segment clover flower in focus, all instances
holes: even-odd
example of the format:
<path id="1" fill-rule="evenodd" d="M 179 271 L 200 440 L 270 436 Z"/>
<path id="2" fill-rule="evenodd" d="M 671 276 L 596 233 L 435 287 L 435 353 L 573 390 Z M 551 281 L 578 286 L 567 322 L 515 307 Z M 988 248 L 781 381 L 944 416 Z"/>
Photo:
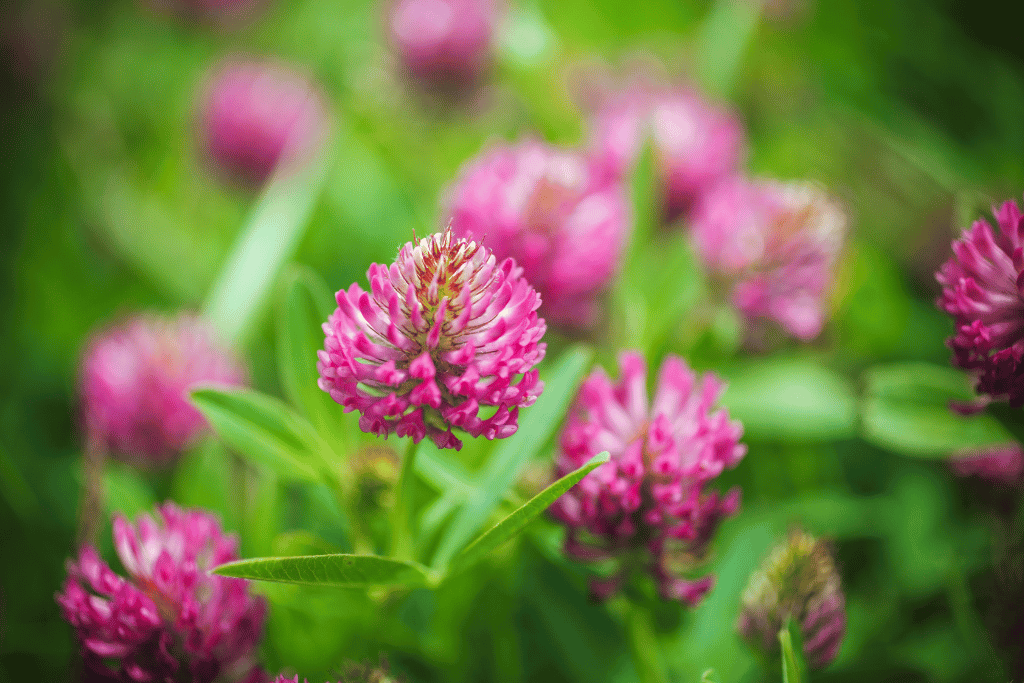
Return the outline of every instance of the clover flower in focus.
<path id="1" fill-rule="evenodd" d="M 462 448 L 453 428 L 490 439 L 510 437 L 517 429 L 519 408 L 532 405 L 544 387 L 534 366 L 542 360 L 547 345 L 540 341 L 547 327 L 536 311 L 542 300 L 512 259 L 498 260 L 487 247 L 445 231 L 403 246 L 391 267 L 373 263 L 368 270 L 369 293 L 356 284 L 336 294 L 338 307 L 324 325 L 325 349 L 318 352 L 319 386 L 348 411 L 359 410 L 361 430 L 379 435 L 410 436 L 416 443 L 428 435 L 439 448 Z"/>
<path id="2" fill-rule="evenodd" d="M 749 321 L 772 320 L 793 336 L 804 341 L 812 340 L 820 333 L 825 321 L 828 296 L 832 285 L 835 266 L 847 228 L 847 218 L 841 208 L 817 185 L 807 182 L 786 182 L 734 178 L 716 187 L 696 207 L 692 224 L 692 236 L 698 253 L 710 270 L 723 280 L 731 290 L 732 302 Z"/>
<path id="3" fill-rule="evenodd" d="M 691 580 L 680 575 L 697 569 L 720 522 L 738 509 L 739 491 L 722 495 L 704 490 L 725 468 L 733 468 L 744 456 L 747 448 L 739 442 L 743 426 L 729 418 L 725 409 L 713 409 L 725 386 L 714 374 L 696 375 L 679 357 L 667 356 L 660 369 L 653 400 L 648 402 L 646 363 L 637 352 L 625 352 L 619 357 L 622 379 L 614 384 L 602 369 L 595 370 L 582 385 L 563 432 L 556 467 L 558 477 L 571 472 L 602 451 L 609 451 L 611 459 L 590 473 L 551 507 L 551 515 L 568 527 L 565 548 L 568 555 L 583 561 L 615 560 L 616 574 L 590 583 L 596 597 L 607 597 L 616 591 L 634 567 L 651 572 L 663 597 L 696 605 L 714 584 L 711 575 Z"/>
<path id="4" fill-rule="evenodd" d="M 81 363 L 80 390 L 85 427 L 91 439 L 103 448 L 139 464 L 167 465 L 197 439 L 207 427 L 206 420 L 188 400 L 188 391 L 200 384 L 240 385 L 245 381 L 246 373 L 236 358 L 219 343 L 212 327 L 195 315 L 186 314 L 171 318 L 140 314 L 118 326 L 98 332 L 89 342 Z"/>
<path id="5" fill-rule="evenodd" d="M 617 271 L 630 224 L 625 194 L 619 184 L 596 184 L 593 171 L 584 157 L 537 141 L 527 141 L 515 145 L 494 147 L 466 165 L 450 190 L 446 214 L 455 235 L 482 241 L 500 258 L 512 257 L 523 269 L 525 275 L 544 300 L 540 311 L 550 323 L 579 328 L 592 326 L 600 315 L 599 296 Z"/>
<path id="6" fill-rule="evenodd" d="M 999 229 L 997 234 L 987 220 L 979 219 L 952 246 L 954 256 L 942 265 L 935 277 L 944 289 L 936 304 L 954 319 L 956 334 L 947 342 L 953 352 L 953 364 L 975 374 L 977 392 L 999 400 L 1008 400 L 1012 407 L 1024 406 L 1024 270 L 1024 219 L 1016 202 L 1008 201 L 992 210 Z"/>
<path id="7" fill-rule="evenodd" d="M 238 559 L 237 537 L 223 533 L 217 520 L 205 511 L 182 509 L 168 502 L 158 508 L 158 520 L 142 514 L 134 527 L 119 515 L 113 521 L 114 546 L 128 578 L 116 575 L 91 546 L 83 546 L 76 560 L 68 562 L 68 577 L 57 599 L 64 617 L 75 630 L 86 666 L 93 675 L 120 681 L 189 681 L 193 683 L 247 683 L 264 680 L 256 659 L 266 613 L 265 601 L 248 593 L 248 581 L 209 574 L 209 570 L 222 563 Z"/>
<path id="8" fill-rule="evenodd" d="M 840 648 L 846 625 L 845 599 L 840 582 L 840 577 L 827 544 L 800 530 L 794 530 L 787 541 L 775 547 L 760 568 L 752 574 L 742 597 L 742 607 L 737 627 L 740 633 L 752 646 L 771 654 L 777 654 L 780 649 L 778 635 L 791 619 L 801 630 L 804 654 L 809 665 L 815 669 L 823 668 L 834 660 Z"/>
<path id="9" fill-rule="evenodd" d="M 635 85 L 605 99 L 591 121 L 591 153 L 602 176 L 621 181 L 629 172 L 649 136 L 661 187 L 664 222 L 671 222 L 689 212 L 699 198 L 718 183 L 736 172 L 744 156 L 745 140 L 742 125 L 734 114 L 711 103 L 694 89 L 653 87 Z"/>
<path id="10" fill-rule="evenodd" d="M 207 157 L 226 180 L 244 187 L 261 187 L 278 168 L 307 161 L 324 141 L 328 125 L 329 113 L 321 91 L 308 77 L 283 64 L 241 57 L 233 57 L 220 64 L 208 79 L 202 99 L 200 117 L 200 140 Z"/>
<path id="11" fill-rule="evenodd" d="M 499 14 L 495 0 L 396 0 L 387 8 L 386 31 L 388 40 L 405 69 L 415 77 L 432 85 L 458 89 L 471 85 L 483 75 L 491 61 L 493 37 Z"/>

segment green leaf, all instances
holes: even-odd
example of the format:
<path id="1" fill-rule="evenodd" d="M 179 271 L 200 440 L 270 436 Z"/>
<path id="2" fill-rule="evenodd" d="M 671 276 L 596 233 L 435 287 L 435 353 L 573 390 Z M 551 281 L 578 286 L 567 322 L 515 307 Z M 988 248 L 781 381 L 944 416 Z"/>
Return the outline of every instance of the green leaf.
<path id="1" fill-rule="evenodd" d="M 920 363 L 909 363 L 875 367 L 865 374 L 866 391 L 861 408 L 861 432 L 864 439 L 878 446 L 907 456 L 930 458 L 945 458 L 958 451 L 1006 444 L 1014 438 L 993 416 L 986 414 L 964 416 L 954 413 L 949 406 L 949 402 L 971 400 L 974 396 L 966 376 L 955 369 Z"/>
<path id="2" fill-rule="evenodd" d="M 322 464 L 330 461 L 332 454 L 328 446 L 324 444 L 311 425 L 281 401 L 248 389 L 223 389 L 203 388 L 192 391 L 192 401 L 209 421 L 218 435 L 231 447 L 244 456 L 264 465 L 286 479 L 314 481 L 320 480 Z"/>
<path id="3" fill-rule="evenodd" d="M 324 338 L 321 326 L 333 310 L 331 291 L 315 272 L 305 267 L 291 266 L 283 276 L 282 294 L 279 301 L 277 321 L 277 358 L 281 381 L 285 394 L 291 403 L 301 409 L 320 433 L 338 431 L 335 416 L 340 410 L 328 394 L 318 387 L 317 351 L 323 348 Z"/>
<path id="4" fill-rule="evenodd" d="M 851 385 L 845 378 L 809 359 L 795 358 L 775 358 L 750 362 L 726 372 L 728 387 L 722 399 L 732 418 L 740 420 L 744 426 L 745 438 L 750 440 L 779 441 L 824 441 L 848 438 L 856 434 L 857 402 Z"/>
<path id="5" fill-rule="evenodd" d="M 450 570 L 453 574 L 475 563 L 492 551 L 519 533 L 533 520 L 586 475 L 600 465 L 609 461 L 610 457 L 607 451 L 595 456 L 580 468 L 557 480 L 476 539 L 452 561 Z"/>
<path id="6" fill-rule="evenodd" d="M 425 567 L 416 563 L 370 555 L 329 554 L 306 556 L 271 558 L 259 558 L 236 561 L 218 566 L 213 571 L 217 575 L 263 581 L 321 586 L 355 588 L 379 586 L 424 587 L 432 584 L 432 579 Z"/>
<path id="7" fill-rule="evenodd" d="M 278 557 L 291 557 L 315 554 L 335 554 L 339 549 L 333 544 L 313 533 L 302 529 L 280 532 L 272 541 L 272 553 Z"/>
<path id="8" fill-rule="evenodd" d="M 698 74 L 701 84 L 708 92 L 719 96 L 728 95 L 733 89 L 742 57 L 756 29 L 762 3 L 739 0 L 717 0 L 705 20 L 699 38 L 700 67 Z"/>
<path id="9" fill-rule="evenodd" d="M 445 566 L 486 522 L 507 491 L 517 481 L 528 462 L 535 457 L 552 436 L 564 418 L 569 404 L 575 396 L 577 387 L 593 358 L 593 352 L 589 347 L 576 346 L 563 355 L 549 377 L 545 378 L 545 388 L 535 405 L 523 411 L 516 434 L 502 441 L 488 461 L 479 478 L 479 485 L 470 492 L 467 500 L 441 538 L 434 560 L 433 566 Z"/>

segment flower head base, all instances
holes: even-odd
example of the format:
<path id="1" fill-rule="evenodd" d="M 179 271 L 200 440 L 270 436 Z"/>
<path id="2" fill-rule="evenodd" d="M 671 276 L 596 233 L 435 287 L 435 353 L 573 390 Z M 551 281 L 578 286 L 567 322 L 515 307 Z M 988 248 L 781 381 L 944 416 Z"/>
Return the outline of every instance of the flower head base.
<path id="1" fill-rule="evenodd" d="M 199 436 L 207 426 L 205 419 L 188 401 L 188 391 L 202 383 L 238 385 L 245 381 L 245 372 L 236 359 L 217 342 L 214 330 L 206 323 L 193 315 L 182 315 L 171 319 L 149 316 L 138 316 L 117 327 L 101 332 L 89 342 L 81 365 L 80 388 L 86 430 L 107 449 L 142 464 L 161 465 L 172 461 Z"/>
<path id="2" fill-rule="evenodd" d="M 825 667 L 834 660 L 839 650 L 845 630 L 845 599 L 841 588 L 839 575 L 827 545 L 803 531 L 798 530 L 791 533 L 787 542 L 777 546 L 758 570 L 752 575 L 742 598 L 743 605 L 738 624 L 739 631 L 752 645 L 771 653 L 779 652 L 778 634 L 790 618 L 801 628 L 804 652 L 809 665 L 816 669 Z"/>
<path id="3" fill-rule="evenodd" d="M 319 90 L 306 76 L 278 63 L 235 57 L 221 64 L 212 75 L 203 98 L 201 117 L 201 140 L 208 158 L 225 178 L 237 185 L 257 188 L 263 185 L 280 166 L 305 162 L 324 140 L 328 118 L 327 107 Z"/>
<path id="4" fill-rule="evenodd" d="M 469 163 L 450 190 L 447 214 L 454 234 L 481 241 L 493 249 L 497 258 L 513 257 L 543 298 L 542 313 L 549 322 L 575 327 L 587 327 L 595 322 L 599 314 L 598 296 L 618 269 L 620 256 L 629 227 L 626 199 L 620 184 L 596 184 L 596 177 L 584 157 L 535 141 L 527 141 L 517 145 L 496 147 Z"/>
<path id="5" fill-rule="evenodd" d="M 847 218 L 839 206 L 814 184 L 801 182 L 751 181 L 737 178 L 719 185 L 704 198 L 696 209 L 693 222 L 693 238 L 698 252 L 709 268 L 731 285 L 733 303 L 748 319 L 772 319 L 791 335 L 803 341 L 814 339 L 824 326 L 828 293 L 831 287 L 834 267 L 846 232 Z"/>
<path id="6" fill-rule="evenodd" d="M 439 448 L 461 448 L 462 442 L 451 432 L 453 427 L 490 439 L 507 437 L 516 432 L 519 407 L 531 406 L 544 388 L 534 367 L 543 358 L 546 345 L 540 341 L 547 327 L 536 313 L 541 298 L 522 276 L 522 269 L 509 259 L 499 262 L 486 246 L 455 236 L 448 230 L 403 246 L 391 267 L 373 263 L 368 271 L 370 293 L 355 284 L 337 293 L 338 307 L 325 324 L 325 350 L 319 351 L 319 386 L 348 411 L 359 410 L 361 430 L 379 435 L 410 436 L 416 443 L 428 435 Z"/>
<path id="7" fill-rule="evenodd" d="M 612 460 L 594 470 L 552 506 L 552 514 L 568 527 L 566 552 L 580 560 L 616 559 L 620 570 L 610 580 L 593 582 L 592 591 L 600 598 L 615 592 L 634 563 L 642 565 L 653 574 L 663 598 L 697 604 L 714 583 L 711 576 L 689 581 L 678 575 L 698 566 L 720 521 L 738 510 L 738 491 L 723 496 L 705 491 L 705 484 L 740 461 L 747 450 L 738 441 L 742 434 L 741 424 L 729 420 L 726 411 L 712 409 L 724 387 L 714 375 L 697 376 L 679 357 L 669 356 L 662 364 L 653 401 L 648 403 L 646 364 L 640 355 L 632 352 L 620 356 L 623 379 L 614 384 L 600 368 L 589 376 L 581 388 L 562 436 L 556 471 L 560 477 L 584 464 L 588 459 L 607 449 Z"/>
<path id="8" fill-rule="evenodd" d="M 120 681 L 192 681 L 199 683 L 256 681 L 259 677 L 256 655 L 266 613 L 264 601 L 248 594 L 248 581 L 211 575 L 208 570 L 222 563 L 238 559 L 237 538 L 223 533 L 217 521 L 207 513 L 180 509 L 168 502 L 158 509 L 159 522 L 143 514 L 137 521 L 137 530 L 121 517 L 114 519 L 114 543 L 128 579 L 116 575 L 91 547 L 83 547 L 76 561 L 68 563 L 68 577 L 57 599 L 66 620 L 75 628 L 87 667 L 93 672 Z"/>
<path id="9" fill-rule="evenodd" d="M 346 666 L 338 683 L 398 683 L 399 679 L 389 674 L 386 662 L 382 662 L 380 665 L 374 666 L 363 664 L 350 663 Z M 299 683 L 298 675 L 289 678 L 282 674 L 277 677 L 273 683 Z M 304 683 L 308 683 L 307 679 L 303 679 Z"/>
<path id="10" fill-rule="evenodd" d="M 489 65 L 493 35 L 498 16 L 495 0 L 395 0 L 390 6 L 387 19 L 388 39 L 403 65 L 414 77 L 434 85 L 460 88 L 470 85 L 482 75 Z"/>
<path id="11" fill-rule="evenodd" d="M 741 124 L 733 114 L 706 101 L 696 90 L 635 87 L 607 99 L 592 121 L 591 148 L 599 170 L 608 178 L 621 180 L 630 170 L 649 134 L 660 179 L 663 198 L 663 217 L 666 222 L 672 222 L 691 209 L 698 198 L 718 183 L 735 173 L 743 157 L 745 142 Z"/>
<path id="12" fill-rule="evenodd" d="M 993 210 L 999 229 L 998 236 L 987 221 L 979 220 L 959 239 L 952 243 L 954 256 L 941 267 L 935 277 L 944 289 L 936 304 L 955 319 L 956 333 L 948 342 L 953 352 L 953 363 L 977 376 L 976 391 L 999 400 L 1008 400 L 1014 408 L 1024 405 L 1024 274 L 1024 219 L 1016 202 L 1008 201 Z"/>

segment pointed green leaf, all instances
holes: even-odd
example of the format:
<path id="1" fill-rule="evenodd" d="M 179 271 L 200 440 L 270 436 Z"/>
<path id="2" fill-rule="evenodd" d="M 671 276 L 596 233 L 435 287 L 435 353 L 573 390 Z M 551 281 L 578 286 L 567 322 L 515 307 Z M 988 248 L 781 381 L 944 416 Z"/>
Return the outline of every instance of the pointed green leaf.
<path id="1" fill-rule="evenodd" d="M 370 555 L 329 554 L 322 555 L 270 558 L 259 558 L 237 561 L 221 565 L 213 570 L 215 574 L 253 580 L 310 585 L 353 588 L 379 586 L 421 587 L 431 585 L 431 579 L 425 567 L 416 563 Z"/>
<path id="2" fill-rule="evenodd" d="M 479 485 L 471 491 L 466 502 L 442 536 L 433 564 L 437 566 L 445 566 L 485 523 L 509 488 L 517 481 L 528 462 L 535 457 L 553 435 L 562 421 L 584 374 L 591 364 L 594 352 L 589 347 L 577 346 L 564 353 L 546 381 L 544 391 L 533 407 L 523 411 L 517 433 L 502 441 L 486 464 L 479 478 Z"/>
<path id="3" fill-rule="evenodd" d="M 525 527 L 593 469 L 609 461 L 610 457 L 607 451 L 595 456 L 580 468 L 557 480 L 480 536 L 456 557 L 451 564 L 451 573 L 453 574 L 475 563 L 492 551 L 521 532 Z"/>
<path id="4" fill-rule="evenodd" d="M 286 479 L 320 480 L 320 465 L 330 458 L 329 449 L 318 436 L 312 426 L 279 400 L 249 389 L 223 389 L 203 388 L 192 391 L 192 401 L 209 421 L 220 438 L 242 455 L 266 466 Z"/>

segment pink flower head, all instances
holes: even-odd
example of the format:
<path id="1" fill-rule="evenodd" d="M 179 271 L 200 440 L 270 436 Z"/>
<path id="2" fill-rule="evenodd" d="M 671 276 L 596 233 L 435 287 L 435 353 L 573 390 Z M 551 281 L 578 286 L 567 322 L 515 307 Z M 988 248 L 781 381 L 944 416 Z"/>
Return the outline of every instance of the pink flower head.
<path id="1" fill-rule="evenodd" d="M 962 477 L 976 476 L 988 481 L 1010 485 L 1020 482 L 1022 473 L 1024 473 L 1024 450 L 1018 442 L 1001 446 L 956 453 L 948 461 L 950 466 L 956 475 Z"/>
<path id="2" fill-rule="evenodd" d="M 710 269 L 731 284 L 733 304 L 749 319 L 772 319 L 793 336 L 805 341 L 815 338 L 823 328 L 834 268 L 846 231 L 847 219 L 841 208 L 814 184 L 805 182 L 752 181 L 737 178 L 721 184 L 709 193 L 696 208 L 692 228 L 693 238 L 698 252 Z"/>
<path id="3" fill-rule="evenodd" d="M 688 211 L 699 197 L 720 181 L 735 173 L 744 155 L 745 140 L 742 127 L 735 115 L 708 102 L 696 90 L 685 88 L 669 89 L 634 86 L 608 99 L 597 112 L 591 124 L 591 148 L 598 167 L 607 178 L 621 179 L 629 172 L 649 135 L 662 187 L 664 220 L 670 223 Z"/>
<path id="4" fill-rule="evenodd" d="M 609 451 L 612 460 L 594 470 L 552 506 L 552 515 L 568 527 L 566 553 L 580 560 L 618 559 L 624 563 L 640 558 L 654 577 L 663 597 L 696 605 L 713 585 L 712 576 L 691 580 L 678 577 L 678 571 L 692 569 L 700 562 L 720 521 L 738 510 L 738 490 L 723 496 L 705 491 L 705 485 L 727 468 L 733 468 L 744 456 L 747 448 L 738 442 L 743 427 L 714 405 L 725 387 L 711 372 L 699 377 L 678 357 L 668 356 L 661 366 L 652 403 L 648 401 L 646 364 L 639 354 L 627 351 L 619 357 L 622 379 L 614 384 L 602 369 L 595 370 L 582 385 L 563 432 L 557 462 L 557 476 L 565 476 L 602 451 Z M 600 598 L 615 592 L 629 567 L 624 565 L 613 579 L 593 582 L 592 591 Z"/>
<path id="5" fill-rule="evenodd" d="M 540 341 L 547 326 L 536 314 L 541 299 L 512 258 L 499 262 L 487 247 L 445 231 L 403 246 L 391 267 L 373 263 L 368 270 L 369 293 L 356 284 L 336 294 L 338 307 L 324 325 L 325 349 L 319 352 L 319 386 L 347 410 L 359 410 L 361 430 L 379 435 L 411 436 L 416 443 L 427 435 L 441 448 L 461 448 L 462 442 L 451 432 L 453 427 L 490 439 L 508 437 L 516 432 L 519 407 L 531 406 L 544 388 L 534 367 L 544 356 L 546 345 Z"/>
<path id="6" fill-rule="evenodd" d="M 491 57 L 493 35 L 498 16 L 495 0 L 395 0 L 389 7 L 386 27 L 388 39 L 403 65 L 413 75 L 428 82 L 454 85 L 467 85 L 479 78 L 487 68 Z"/>
<path id="7" fill-rule="evenodd" d="M 166 465 L 197 439 L 207 426 L 205 419 L 189 402 L 188 391 L 200 384 L 240 385 L 245 381 L 245 372 L 235 357 L 219 344 L 211 327 L 198 317 L 186 314 L 173 318 L 139 315 L 116 327 L 102 331 L 89 342 L 81 364 L 80 387 L 85 426 L 91 436 L 109 450 L 142 463 Z"/>
<path id="8" fill-rule="evenodd" d="M 282 64 L 234 56 L 219 65 L 210 76 L 201 105 L 201 140 L 208 158 L 227 179 L 239 185 L 257 187 L 263 185 L 279 166 L 306 161 L 324 141 L 329 117 L 323 95 L 308 77 Z"/>
<path id="9" fill-rule="evenodd" d="M 98 676 L 105 675 L 109 680 L 168 683 L 185 680 L 195 683 L 261 681 L 256 656 L 266 614 L 265 601 L 248 593 L 248 581 L 212 575 L 209 570 L 222 563 L 238 559 L 237 537 L 223 533 L 215 517 L 202 511 L 180 509 L 170 502 L 158 507 L 158 520 L 140 514 L 135 527 L 118 515 L 113 522 L 114 544 L 128 578 L 115 574 L 90 545 L 82 548 L 76 561 L 69 561 L 64 590 L 56 596 L 65 618 L 76 631 L 86 665 Z"/>
<path id="10" fill-rule="evenodd" d="M 954 256 L 943 265 L 935 276 L 944 289 L 936 304 L 955 319 L 956 335 L 947 341 L 953 352 L 953 364 L 972 372 L 977 376 L 976 391 L 999 400 L 1008 400 L 1013 407 L 1024 405 L 1024 258 L 1024 220 L 1016 203 L 1009 200 L 993 211 L 1000 232 L 996 235 L 987 220 L 981 219 L 952 244 Z"/>
<path id="11" fill-rule="evenodd" d="M 513 257 L 543 298 L 542 313 L 547 320 L 573 327 L 587 327 L 595 322 L 599 314 L 598 296 L 616 273 L 629 226 L 626 198 L 619 184 L 596 185 L 593 173 L 582 156 L 535 141 L 526 141 L 517 145 L 494 147 L 466 165 L 450 191 L 447 213 L 453 232 L 458 236 L 483 241 L 500 258 Z"/>

